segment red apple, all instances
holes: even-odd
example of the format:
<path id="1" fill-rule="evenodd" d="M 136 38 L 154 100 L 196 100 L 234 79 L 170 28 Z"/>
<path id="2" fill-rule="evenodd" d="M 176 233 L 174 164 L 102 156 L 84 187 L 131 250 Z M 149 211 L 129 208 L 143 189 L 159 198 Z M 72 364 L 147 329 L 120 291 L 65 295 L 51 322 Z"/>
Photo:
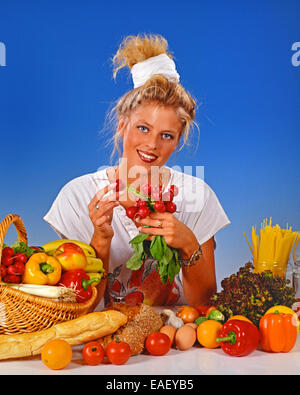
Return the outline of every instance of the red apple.
<path id="1" fill-rule="evenodd" d="M 76 243 L 67 242 L 62 244 L 56 249 L 54 253 L 54 257 L 57 258 L 61 265 L 63 271 L 67 271 L 75 269 L 85 269 L 88 263 L 86 256 L 82 248 L 77 245 Z"/>

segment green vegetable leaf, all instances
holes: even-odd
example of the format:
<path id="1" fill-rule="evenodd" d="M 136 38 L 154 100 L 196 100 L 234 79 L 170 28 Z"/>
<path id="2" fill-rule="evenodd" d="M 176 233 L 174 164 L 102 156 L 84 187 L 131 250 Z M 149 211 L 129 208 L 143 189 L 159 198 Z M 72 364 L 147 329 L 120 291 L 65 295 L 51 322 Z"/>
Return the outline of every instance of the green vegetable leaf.
<path id="1" fill-rule="evenodd" d="M 152 241 L 146 240 L 150 234 L 141 233 L 129 242 L 134 250 L 133 256 L 126 262 L 126 267 L 132 270 L 138 270 L 142 266 L 143 260 L 148 258 L 156 260 L 156 272 L 158 272 L 162 283 L 165 284 L 169 278 L 170 283 L 174 282 L 174 277 L 180 272 L 180 263 L 178 257 L 178 250 L 167 245 L 163 236 L 157 235 L 153 237 Z"/>
<path id="2" fill-rule="evenodd" d="M 165 252 L 162 259 L 164 265 L 172 265 L 173 256 L 173 252 L 167 245 L 167 249 L 166 247 Z"/>
<path id="3" fill-rule="evenodd" d="M 15 254 L 18 253 L 23 253 L 28 257 L 30 257 L 32 255 L 37 251 L 30 248 L 29 248 L 25 242 L 15 241 L 12 245 L 11 247 L 13 248 Z"/>
<path id="4" fill-rule="evenodd" d="M 140 243 L 144 241 L 149 235 L 150 234 L 141 233 L 135 237 L 129 242 L 131 245 Z"/>
<path id="5" fill-rule="evenodd" d="M 168 277 L 168 268 L 167 266 L 163 264 L 159 264 L 159 272 L 161 281 L 164 285 L 167 281 Z"/>
<path id="6" fill-rule="evenodd" d="M 162 242 L 162 239 L 163 237 L 159 235 L 156 235 L 153 239 L 150 246 L 150 251 L 153 258 L 154 259 L 156 259 L 160 261 L 163 257 L 165 252 L 165 248 Z"/>
<path id="7" fill-rule="evenodd" d="M 139 252 L 135 252 L 131 257 L 126 263 L 126 267 L 132 270 L 136 270 L 140 269 L 143 263 L 142 256 Z"/>

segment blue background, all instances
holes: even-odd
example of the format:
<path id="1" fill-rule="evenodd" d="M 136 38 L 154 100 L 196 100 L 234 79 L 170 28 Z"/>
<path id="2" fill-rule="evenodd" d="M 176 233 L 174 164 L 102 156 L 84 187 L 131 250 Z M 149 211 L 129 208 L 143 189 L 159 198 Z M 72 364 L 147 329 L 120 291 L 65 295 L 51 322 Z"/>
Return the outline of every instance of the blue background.
<path id="1" fill-rule="evenodd" d="M 58 237 L 42 219 L 62 186 L 68 181 L 83 174 L 96 171 L 99 166 L 109 163 L 111 148 L 104 148 L 108 135 L 101 133 L 107 111 L 117 99 L 133 86 L 129 73 L 123 70 L 113 82 L 111 59 L 125 35 L 143 33 L 159 33 L 166 37 L 173 52 L 182 83 L 198 102 L 197 121 L 201 130 L 199 147 L 196 152 L 197 132 L 191 142 L 191 146 L 183 149 L 168 165 L 204 166 L 204 180 L 213 188 L 231 221 L 231 225 L 217 233 L 216 265 L 218 281 L 234 272 L 252 257 L 243 235 L 244 230 L 250 240 L 251 226 L 258 225 L 266 218 L 272 217 L 274 222 L 284 227 L 287 223 L 300 231 L 299 127 L 300 123 L 300 68 L 292 65 L 292 44 L 300 40 L 300 2 L 275 0 L 245 1 L 128 1 L 8 1 L 0 2 L 0 41 L 6 45 L 6 67 L 0 67 L 0 124 L 1 136 L 0 153 L 1 175 L 0 218 L 12 212 L 20 214 L 28 231 L 30 244 L 42 244 Z M 9 243 L 16 239 L 16 232 L 10 228 L 5 241 Z"/>

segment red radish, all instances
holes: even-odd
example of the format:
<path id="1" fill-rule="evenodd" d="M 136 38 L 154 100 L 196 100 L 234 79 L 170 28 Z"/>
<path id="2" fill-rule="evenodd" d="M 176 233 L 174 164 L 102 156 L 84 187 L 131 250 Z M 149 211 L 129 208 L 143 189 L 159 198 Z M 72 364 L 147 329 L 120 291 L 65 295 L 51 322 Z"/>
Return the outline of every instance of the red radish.
<path id="1" fill-rule="evenodd" d="M 167 201 L 172 201 L 174 196 L 172 192 L 169 189 L 169 191 L 164 193 L 162 196 L 162 200 L 166 202 Z"/>
<path id="2" fill-rule="evenodd" d="M 140 199 L 137 203 L 137 207 L 147 207 L 147 201 L 141 200 Z"/>
<path id="3" fill-rule="evenodd" d="M 14 261 L 15 263 L 18 262 L 25 264 L 27 260 L 27 256 L 23 253 L 18 253 L 16 254 L 15 254 L 13 258 L 14 258 Z"/>
<path id="4" fill-rule="evenodd" d="M 174 195 L 172 196 L 177 196 L 179 191 L 177 186 L 175 185 L 171 185 L 169 191 Z"/>
<path id="5" fill-rule="evenodd" d="M 162 185 L 154 185 L 156 186 L 152 187 L 152 199 L 155 200 L 161 200 L 162 198 Z"/>
<path id="6" fill-rule="evenodd" d="M 0 268 L 1 278 L 5 277 L 7 273 L 7 267 L 3 265 L 1 265 Z"/>
<path id="7" fill-rule="evenodd" d="M 166 211 L 166 207 L 163 201 L 156 201 L 154 204 L 154 209 L 160 213 L 164 213 Z"/>
<path id="8" fill-rule="evenodd" d="M 17 261 L 19 262 L 17 262 L 13 265 L 9 266 L 8 269 L 13 268 L 14 270 L 14 272 L 13 273 L 9 273 L 9 270 L 7 270 L 7 273 L 10 274 L 23 275 L 25 271 L 25 267 L 24 263 Z"/>
<path id="9" fill-rule="evenodd" d="M 137 215 L 138 215 L 142 218 L 147 218 L 145 217 L 149 216 L 150 212 L 148 207 L 140 207 L 138 210 Z"/>
<path id="10" fill-rule="evenodd" d="M 22 277 L 18 275 L 11 275 L 7 274 L 3 279 L 4 282 L 9 283 L 21 283 L 22 279 Z"/>
<path id="11" fill-rule="evenodd" d="M 1 263 L 2 264 L 6 266 L 9 266 L 13 264 L 14 262 L 14 257 L 8 256 L 4 256 L 3 258 L 2 256 Z"/>
<path id="12" fill-rule="evenodd" d="M 166 202 L 166 210 L 171 213 L 174 213 L 175 212 L 177 208 L 175 203 L 173 202 Z"/>
<path id="13" fill-rule="evenodd" d="M 132 206 L 131 206 L 126 209 L 126 213 L 127 217 L 133 219 L 137 211 L 137 208 Z"/>
<path id="14" fill-rule="evenodd" d="M 4 248 L 3 247 L 2 254 L 2 258 L 7 257 L 5 256 L 12 257 L 14 255 L 14 251 L 13 248 L 12 248 L 8 246 Z"/>
<path id="15" fill-rule="evenodd" d="M 131 206 L 126 209 L 126 213 L 127 217 L 131 218 L 132 219 L 133 219 L 137 211 L 137 208 L 133 206 Z"/>
<path id="16" fill-rule="evenodd" d="M 143 195 L 147 196 L 147 197 L 151 195 L 151 185 L 149 184 L 145 184 L 141 187 L 141 191 Z"/>

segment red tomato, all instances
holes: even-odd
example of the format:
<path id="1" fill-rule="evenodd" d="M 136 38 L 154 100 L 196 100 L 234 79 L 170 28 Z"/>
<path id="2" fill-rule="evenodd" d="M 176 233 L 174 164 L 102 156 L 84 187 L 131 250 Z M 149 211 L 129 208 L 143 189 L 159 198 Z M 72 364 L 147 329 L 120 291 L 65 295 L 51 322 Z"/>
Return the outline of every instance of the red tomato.
<path id="1" fill-rule="evenodd" d="M 119 365 L 124 364 L 130 358 L 131 354 L 131 350 L 129 344 L 123 341 L 120 341 L 116 340 L 118 341 L 113 341 L 108 344 L 106 350 L 106 354 L 108 359 L 112 364 Z"/>
<path id="2" fill-rule="evenodd" d="M 154 332 L 147 337 L 145 344 L 146 350 L 152 355 L 159 356 L 164 355 L 170 350 L 171 346 L 171 342 L 169 336 L 163 333 L 158 332 Z"/>
<path id="3" fill-rule="evenodd" d="M 100 343 L 96 341 L 92 341 L 90 342 L 85 344 L 82 350 L 82 356 L 85 362 L 89 365 L 97 365 L 101 363 L 103 361 L 105 354 L 104 350 Z"/>

